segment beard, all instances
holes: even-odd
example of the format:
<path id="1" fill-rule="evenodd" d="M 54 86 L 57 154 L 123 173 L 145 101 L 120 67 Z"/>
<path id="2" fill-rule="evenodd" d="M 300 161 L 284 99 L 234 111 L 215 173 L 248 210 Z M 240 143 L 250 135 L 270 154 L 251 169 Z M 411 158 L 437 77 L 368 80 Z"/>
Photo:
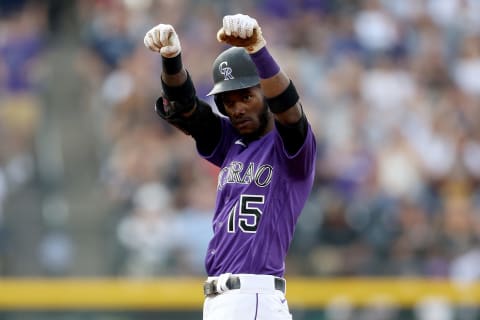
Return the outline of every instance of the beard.
<path id="1" fill-rule="evenodd" d="M 266 98 L 264 98 L 263 105 L 264 106 L 260 114 L 259 115 L 259 127 L 254 131 L 248 134 L 243 135 L 244 141 L 246 140 L 246 142 L 253 141 L 259 138 L 264 135 L 268 125 L 271 120 L 272 116 L 272 113 L 270 112 Z"/>

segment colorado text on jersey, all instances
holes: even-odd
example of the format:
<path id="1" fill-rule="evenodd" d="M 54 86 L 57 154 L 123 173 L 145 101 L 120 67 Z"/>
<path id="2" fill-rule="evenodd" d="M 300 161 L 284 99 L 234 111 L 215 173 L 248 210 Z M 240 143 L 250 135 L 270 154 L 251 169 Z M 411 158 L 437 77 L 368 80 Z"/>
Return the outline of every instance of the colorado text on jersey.
<path id="1" fill-rule="evenodd" d="M 269 185 L 272 179 L 273 173 L 273 166 L 269 164 L 264 164 L 258 165 L 251 161 L 246 167 L 244 163 L 237 161 L 233 161 L 228 165 L 221 169 L 218 176 L 218 182 L 217 189 L 221 191 L 226 184 L 251 184 L 252 182 L 259 187 L 265 187 Z"/>

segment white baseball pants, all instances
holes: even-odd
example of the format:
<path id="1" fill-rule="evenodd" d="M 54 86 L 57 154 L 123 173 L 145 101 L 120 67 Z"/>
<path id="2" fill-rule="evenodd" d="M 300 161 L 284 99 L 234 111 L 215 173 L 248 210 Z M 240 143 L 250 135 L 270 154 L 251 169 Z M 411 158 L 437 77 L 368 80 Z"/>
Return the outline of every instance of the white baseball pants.
<path id="1" fill-rule="evenodd" d="M 235 275 L 240 277 L 241 289 L 228 290 L 220 294 L 210 297 L 205 298 L 203 310 L 203 320 L 291 320 L 292 318 L 284 293 L 279 290 L 275 290 L 273 276 L 265 275 Z M 209 277 L 208 280 L 216 279 L 219 277 Z"/>

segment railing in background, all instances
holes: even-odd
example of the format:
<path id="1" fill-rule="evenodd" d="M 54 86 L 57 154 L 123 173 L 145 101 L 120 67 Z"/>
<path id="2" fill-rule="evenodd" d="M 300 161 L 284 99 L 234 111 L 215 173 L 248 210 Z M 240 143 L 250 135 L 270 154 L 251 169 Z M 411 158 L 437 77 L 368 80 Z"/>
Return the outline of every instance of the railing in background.
<path id="1" fill-rule="evenodd" d="M 196 278 L 161 278 L 134 280 L 130 279 L 78 278 L 50 279 L 38 278 L 9 278 L 0 280 L 0 310 L 132 310 L 200 310 L 203 302 L 202 284 L 204 279 Z M 356 307 L 361 307 L 378 304 L 393 305 L 400 308 L 412 308 L 421 301 L 434 298 L 444 300 L 453 305 L 480 306 L 480 283 L 460 284 L 441 279 L 399 278 L 341 278 L 331 279 L 309 278 L 287 278 L 287 298 L 292 309 L 321 309 L 335 302 L 342 301 Z"/>

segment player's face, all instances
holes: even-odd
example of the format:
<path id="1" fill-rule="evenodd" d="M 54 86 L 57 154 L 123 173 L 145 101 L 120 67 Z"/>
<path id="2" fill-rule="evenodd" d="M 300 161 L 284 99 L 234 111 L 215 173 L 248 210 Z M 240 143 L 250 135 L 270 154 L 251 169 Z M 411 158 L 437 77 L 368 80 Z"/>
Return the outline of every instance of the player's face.
<path id="1" fill-rule="evenodd" d="M 272 126 L 270 114 L 260 87 L 252 87 L 248 88 L 226 92 L 221 95 L 225 110 L 233 125 L 241 135 L 254 137 L 264 135 Z"/>

